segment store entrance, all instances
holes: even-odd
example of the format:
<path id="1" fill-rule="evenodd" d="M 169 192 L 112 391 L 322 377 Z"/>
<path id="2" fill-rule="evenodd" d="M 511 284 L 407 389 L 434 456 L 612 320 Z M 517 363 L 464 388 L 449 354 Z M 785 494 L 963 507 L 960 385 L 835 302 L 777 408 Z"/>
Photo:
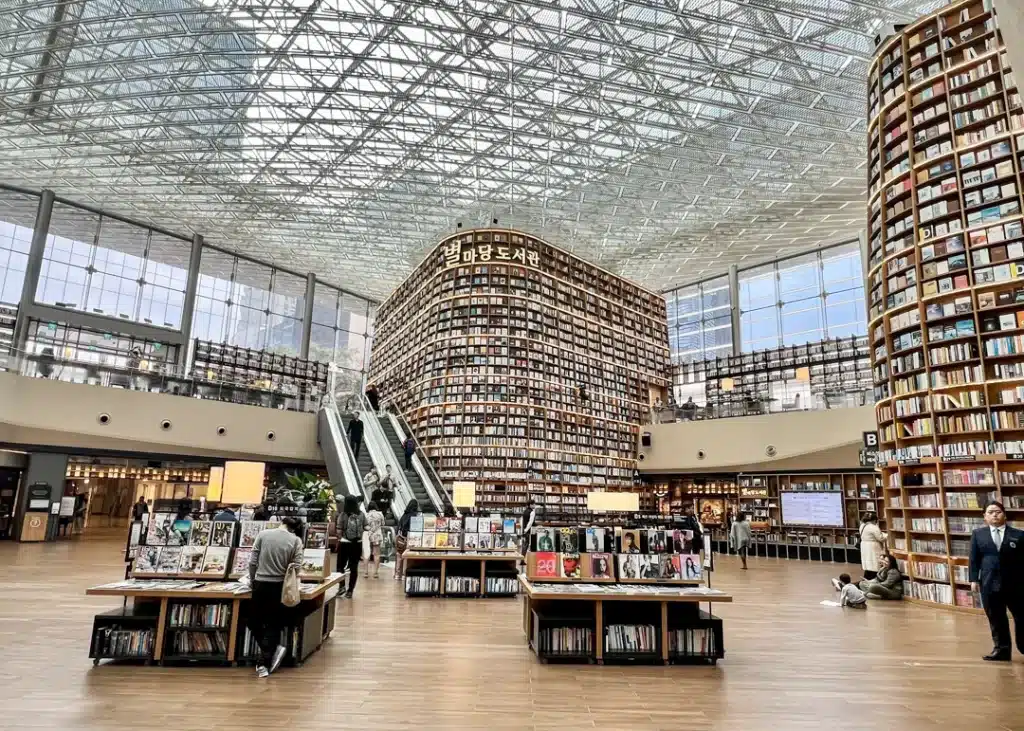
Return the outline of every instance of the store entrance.
<path id="1" fill-rule="evenodd" d="M 158 500 L 187 498 L 199 500 L 205 497 L 209 486 L 209 466 L 205 464 L 105 458 L 76 457 L 69 460 L 58 529 L 58 540 L 77 535 L 94 536 L 125 532 L 130 521 L 134 505 L 141 496 L 151 508 Z"/>

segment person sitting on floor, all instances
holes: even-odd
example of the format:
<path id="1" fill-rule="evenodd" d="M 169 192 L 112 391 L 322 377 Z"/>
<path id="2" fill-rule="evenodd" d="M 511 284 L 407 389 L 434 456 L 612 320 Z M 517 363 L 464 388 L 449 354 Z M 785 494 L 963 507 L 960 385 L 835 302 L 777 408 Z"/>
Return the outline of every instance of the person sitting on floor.
<path id="1" fill-rule="evenodd" d="M 859 582 L 859 587 L 865 594 L 868 599 L 885 600 L 899 600 L 903 598 L 903 577 L 895 557 L 890 554 L 885 554 L 880 558 L 877 576 L 873 579 L 865 579 Z"/>
<path id="2" fill-rule="evenodd" d="M 844 572 L 837 578 L 832 579 L 832 585 L 836 590 L 841 592 L 840 599 L 840 605 L 858 608 L 865 608 L 867 604 L 867 599 L 865 595 L 858 586 L 852 583 L 850 575 Z"/>

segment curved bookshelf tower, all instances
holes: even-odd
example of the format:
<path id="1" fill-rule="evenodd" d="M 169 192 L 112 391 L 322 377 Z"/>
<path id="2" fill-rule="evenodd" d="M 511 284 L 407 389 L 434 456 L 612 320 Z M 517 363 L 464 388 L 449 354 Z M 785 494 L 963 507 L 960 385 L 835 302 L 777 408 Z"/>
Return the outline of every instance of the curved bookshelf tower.
<path id="1" fill-rule="evenodd" d="M 869 188 L 868 223 L 869 258 L 868 287 L 869 324 L 880 446 L 878 465 L 882 475 L 890 546 L 909 578 L 907 597 L 943 605 L 977 609 L 967 578 L 970 532 L 983 523 L 983 505 L 988 498 L 1001 497 L 1011 519 L 1024 520 L 1024 234 L 1022 230 L 1021 155 L 1024 150 L 1024 111 L 993 12 L 984 0 L 954 3 L 906 27 L 880 44 L 869 72 L 868 110 Z"/>
<path id="2" fill-rule="evenodd" d="M 483 509 L 516 509 L 532 494 L 550 513 L 584 513 L 588 490 L 632 488 L 639 428 L 654 392 L 666 389 L 669 358 L 665 299 L 609 273 L 535 237 L 510 229 L 477 229 L 458 233 L 441 241 L 398 289 L 381 305 L 377 318 L 370 378 L 387 398 L 394 398 L 444 481 L 476 481 L 477 505 Z"/>

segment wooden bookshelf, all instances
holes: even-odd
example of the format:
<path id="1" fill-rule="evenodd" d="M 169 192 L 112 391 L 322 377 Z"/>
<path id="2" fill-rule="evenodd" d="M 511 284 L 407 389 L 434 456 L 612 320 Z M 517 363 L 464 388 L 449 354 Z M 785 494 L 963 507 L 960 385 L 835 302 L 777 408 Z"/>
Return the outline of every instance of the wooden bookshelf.
<path id="1" fill-rule="evenodd" d="M 532 495 L 546 509 L 568 514 L 585 512 L 588 489 L 632 489 L 638 433 L 653 393 L 666 395 L 669 358 L 664 299 L 532 236 L 507 229 L 480 229 L 458 233 L 443 240 L 378 310 L 370 379 L 405 415 L 427 455 L 434 461 L 442 481 L 475 480 L 478 504 L 484 510 L 520 509 Z"/>
<path id="2" fill-rule="evenodd" d="M 1024 475 L 1024 279 L 1024 233 L 1022 229 L 1021 154 L 1024 149 L 1024 110 L 993 11 L 981 0 L 968 0 L 950 5 L 911 24 L 881 43 L 869 71 L 868 324 L 880 444 L 878 463 L 883 482 L 890 546 L 909 577 L 905 596 L 946 606 L 977 607 L 965 576 L 970 529 L 981 524 L 984 499 L 1002 496 L 1012 517 L 1015 504 L 1024 508 L 1018 483 Z"/>

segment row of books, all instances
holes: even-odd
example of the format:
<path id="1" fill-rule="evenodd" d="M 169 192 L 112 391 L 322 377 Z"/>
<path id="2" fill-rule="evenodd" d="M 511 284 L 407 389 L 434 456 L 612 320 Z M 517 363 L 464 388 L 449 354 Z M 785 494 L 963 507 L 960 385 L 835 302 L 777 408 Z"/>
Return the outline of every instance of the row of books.
<path id="1" fill-rule="evenodd" d="M 699 554 L 637 554 L 532 552 L 527 556 L 528 574 L 531 580 L 559 579 L 601 581 L 659 580 L 666 581 L 698 581 L 702 579 L 702 566 Z"/>
<path id="2" fill-rule="evenodd" d="M 718 653 L 715 641 L 715 632 L 710 628 L 686 628 L 673 630 L 668 633 L 670 655 L 697 657 L 717 657 Z"/>
<path id="3" fill-rule="evenodd" d="M 594 630 L 589 627 L 550 627 L 537 630 L 535 650 L 540 654 L 589 655 L 594 654 Z"/>
<path id="4" fill-rule="evenodd" d="M 480 590 L 480 581 L 478 577 L 456 576 L 448 575 L 445 581 L 445 590 L 446 594 L 478 594 Z"/>
<path id="5" fill-rule="evenodd" d="M 154 641 L 154 629 L 146 629 L 127 630 L 111 627 L 106 627 L 98 630 L 95 640 L 95 656 L 100 657 L 152 657 Z"/>
<path id="6" fill-rule="evenodd" d="M 648 528 L 604 528 L 600 527 L 570 528 L 537 527 L 532 530 L 530 540 L 530 550 L 541 552 L 556 552 L 566 554 L 599 552 L 604 553 L 665 554 L 669 553 L 686 554 L 693 553 L 693 532 L 689 530 Z"/>
<path id="7" fill-rule="evenodd" d="M 481 534 L 482 533 L 515 535 L 519 532 L 517 519 L 498 516 L 485 517 L 479 516 L 468 516 L 464 518 L 449 518 L 441 516 L 427 515 L 420 514 L 412 517 L 410 524 L 410 532 L 467 533 Z"/>
<path id="8" fill-rule="evenodd" d="M 605 648 L 607 652 L 632 652 L 649 653 L 657 651 L 657 628 L 652 625 L 627 625 L 615 624 L 605 626 Z"/>
<path id="9" fill-rule="evenodd" d="M 172 638 L 172 646 L 173 654 L 178 655 L 205 654 L 227 654 L 227 640 L 223 633 L 213 632 L 175 631 Z"/>
<path id="10" fill-rule="evenodd" d="M 132 572 L 134 576 L 158 575 L 198 576 L 223 579 L 229 576 L 236 577 L 248 575 L 252 548 L 239 548 L 191 546 L 146 546 L 135 547 Z M 303 553 L 300 579 L 321 581 L 329 570 L 328 549 L 306 549 Z"/>
<path id="11" fill-rule="evenodd" d="M 511 534 L 436 532 L 422 532 L 410 532 L 407 537 L 407 544 L 409 548 L 424 549 L 443 549 L 457 551 L 465 550 L 482 551 L 518 551 L 518 536 Z"/>
<path id="12" fill-rule="evenodd" d="M 169 613 L 169 620 L 171 628 L 178 627 L 227 628 L 230 618 L 230 605 L 226 603 L 200 604 L 175 603 L 171 605 Z"/>
<path id="13" fill-rule="evenodd" d="M 409 594 L 436 594 L 440 592 L 440 577 L 431 575 L 407 575 L 405 581 L 405 591 Z"/>
<path id="14" fill-rule="evenodd" d="M 281 523 L 276 521 L 243 521 L 239 522 L 195 520 L 188 518 L 178 519 L 174 513 L 155 513 L 149 517 L 144 543 L 149 546 L 193 546 L 232 547 L 236 545 L 245 548 L 251 548 L 262 531 L 281 527 Z M 328 545 L 328 523 L 305 523 L 304 545 L 307 549 L 326 549 Z"/>

